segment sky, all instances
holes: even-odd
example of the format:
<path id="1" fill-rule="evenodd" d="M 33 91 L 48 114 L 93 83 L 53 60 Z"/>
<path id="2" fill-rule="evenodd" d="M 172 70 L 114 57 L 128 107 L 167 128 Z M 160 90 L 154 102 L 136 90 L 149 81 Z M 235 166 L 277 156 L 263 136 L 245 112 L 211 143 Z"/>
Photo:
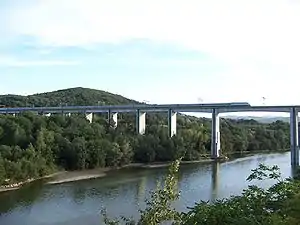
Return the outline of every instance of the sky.
<path id="1" fill-rule="evenodd" d="M 83 87 L 99 89 L 123 95 L 136 100 L 159 104 L 164 103 L 187 103 L 248 102 L 253 105 L 279 105 L 300 104 L 300 91 L 298 87 L 300 82 L 300 1 L 295 0 L 166 0 L 5 0 L 0 0 L 0 94 L 20 94 L 24 95 L 74 87 Z"/>

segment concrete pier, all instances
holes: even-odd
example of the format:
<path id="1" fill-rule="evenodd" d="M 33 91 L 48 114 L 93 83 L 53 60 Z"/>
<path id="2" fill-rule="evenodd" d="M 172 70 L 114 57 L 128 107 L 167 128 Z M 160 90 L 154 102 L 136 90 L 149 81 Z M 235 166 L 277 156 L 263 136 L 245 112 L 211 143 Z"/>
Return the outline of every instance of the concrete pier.
<path id="1" fill-rule="evenodd" d="M 93 121 L 93 113 L 85 113 L 86 118 L 91 124 Z"/>
<path id="2" fill-rule="evenodd" d="M 174 137 L 172 136 L 176 135 L 177 127 L 177 112 L 172 111 L 174 110 L 169 109 L 168 112 L 168 132 L 170 137 Z"/>
<path id="3" fill-rule="evenodd" d="M 139 110 L 137 110 L 136 119 L 136 127 L 137 133 L 142 135 L 145 134 L 146 128 L 146 113 Z"/>
<path id="4" fill-rule="evenodd" d="M 211 143 L 211 157 L 215 159 L 219 157 L 220 157 L 220 149 L 221 145 L 220 140 L 220 121 L 219 114 L 217 110 L 218 109 L 212 109 L 212 118 Z"/>
<path id="5" fill-rule="evenodd" d="M 291 108 L 290 115 L 290 134 L 291 152 L 291 165 L 294 166 L 299 166 L 299 146 L 298 121 L 298 110 L 295 108 Z"/>
<path id="6" fill-rule="evenodd" d="M 109 125 L 113 128 L 117 128 L 118 122 L 118 113 L 116 112 L 111 112 L 109 109 L 108 114 L 108 121 Z"/>

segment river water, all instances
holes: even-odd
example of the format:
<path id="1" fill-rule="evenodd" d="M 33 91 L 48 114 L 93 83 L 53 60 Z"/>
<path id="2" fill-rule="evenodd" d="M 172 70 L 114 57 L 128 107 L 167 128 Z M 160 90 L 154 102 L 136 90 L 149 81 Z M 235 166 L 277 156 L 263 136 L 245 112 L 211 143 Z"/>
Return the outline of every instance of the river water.
<path id="1" fill-rule="evenodd" d="M 167 168 L 144 169 L 128 168 L 118 171 L 110 171 L 107 177 L 95 179 L 52 185 L 45 184 L 41 181 L 27 185 L 21 189 L 13 192 L 0 193 L 0 225 L 7 225 L 97 225 L 102 224 L 101 220 L 100 211 L 104 206 L 110 216 L 132 216 L 136 217 L 138 214 L 138 209 L 145 207 L 144 200 L 149 197 L 149 191 L 154 190 L 158 180 L 162 180 L 166 174 Z M 290 153 L 259 154 L 237 159 L 223 163 L 211 163 L 182 165 L 180 170 L 179 183 L 179 189 L 181 193 L 180 199 L 175 204 L 176 208 L 184 212 L 188 206 L 193 206 L 195 202 L 202 200 L 208 201 L 240 194 L 249 184 L 246 180 L 251 170 L 257 167 L 259 163 L 263 163 L 267 165 L 278 165 L 284 177 L 291 176 Z M 264 186 L 270 185 L 272 183 L 264 181 L 256 184 Z"/>

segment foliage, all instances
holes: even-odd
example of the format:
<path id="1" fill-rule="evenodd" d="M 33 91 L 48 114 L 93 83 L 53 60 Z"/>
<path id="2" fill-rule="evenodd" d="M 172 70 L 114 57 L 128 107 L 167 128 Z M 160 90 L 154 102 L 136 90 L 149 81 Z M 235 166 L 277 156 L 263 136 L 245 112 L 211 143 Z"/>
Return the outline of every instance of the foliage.
<path id="1" fill-rule="evenodd" d="M 169 168 L 169 173 L 165 180 L 164 186 L 162 187 L 158 186 L 157 190 L 152 193 L 150 201 L 147 201 L 147 208 L 141 211 L 141 218 L 138 224 L 146 224 L 153 225 L 158 224 L 165 221 L 180 221 L 180 214 L 172 208 L 171 203 L 179 198 L 179 193 L 177 193 L 177 184 L 178 180 L 177 176 L 179 168 L 180 159 L 175 161 Z"/>

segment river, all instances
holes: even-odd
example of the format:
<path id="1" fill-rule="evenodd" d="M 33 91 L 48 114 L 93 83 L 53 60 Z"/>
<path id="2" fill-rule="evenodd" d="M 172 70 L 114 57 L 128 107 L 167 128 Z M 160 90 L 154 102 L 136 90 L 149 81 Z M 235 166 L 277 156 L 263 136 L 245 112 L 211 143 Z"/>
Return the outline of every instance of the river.
<path id="1" fill-rule="evenodd" d="M 144 169 L 128 168 L 123 170 L 109 172 L 107 177 L 89 180 L 85 180 L 54 185 L 48 185 L 41 181 L 36 182 L 27 185 L 19 190 L 10 192 L 0 193 L 0 225 L 7 225 L 89 225 L 97 225 L 102 224 L 101 220 L 100 211 L 105 206 L 110 216 L 137 216 L 138 209 L 145 207 L 144 200 L 149 196 L 148 192 L 155 189 L 157 180 L 162 180 L 166 174 L 167 168 Z M 290 152 L 285 153 L 259 154 L 221 163 L 190 164 L 181 166 L 179 180 L 179 189 L 181 193 L 180 199 L 175 204 L 176 208 L 182 211 L 186 210 L 186 206 L 193 206 L 195 202 L 202 200 L 212 201 L 218 198 L 222 198 L 240 194 L 243 189 L 249 184 L 246 179 L 252 169 L 256 168 L 260 162 L 269 165 L 275 164 L 279 166 L 284 177 L 291 176 L 290 156 Z M 256 184 L 264 186 L 270 185 L 270 182 L 256 182 Z"/>

